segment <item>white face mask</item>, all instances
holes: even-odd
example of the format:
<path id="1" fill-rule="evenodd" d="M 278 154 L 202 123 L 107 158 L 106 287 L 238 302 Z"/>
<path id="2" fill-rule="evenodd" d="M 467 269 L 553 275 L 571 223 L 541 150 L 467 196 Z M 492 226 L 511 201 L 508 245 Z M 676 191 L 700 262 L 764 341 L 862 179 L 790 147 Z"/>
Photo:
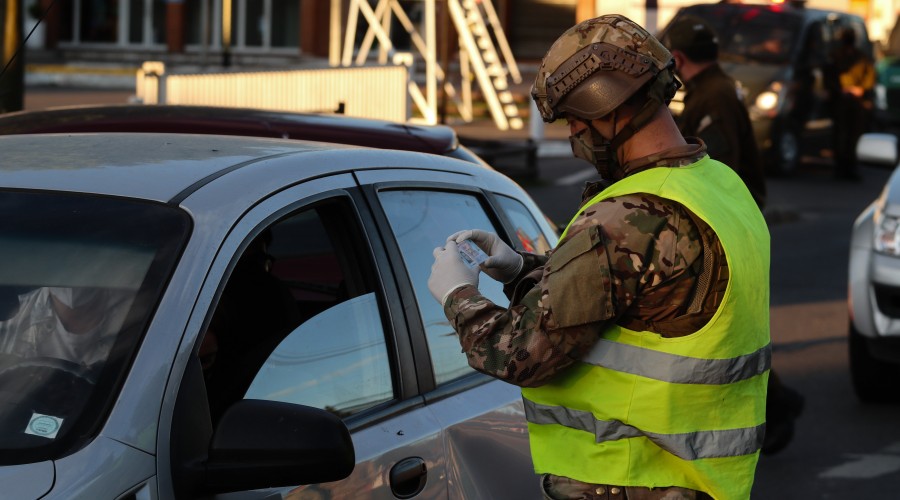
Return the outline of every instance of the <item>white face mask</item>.
<path id="1" fill-rule="evenodd" d="M 101 288 L 85 287 L 50 287 L 49 290 L 51 294 L 63 304 L 72 309 L 79 308 L 96 301 L 99 299 L 103 291 Z"/>

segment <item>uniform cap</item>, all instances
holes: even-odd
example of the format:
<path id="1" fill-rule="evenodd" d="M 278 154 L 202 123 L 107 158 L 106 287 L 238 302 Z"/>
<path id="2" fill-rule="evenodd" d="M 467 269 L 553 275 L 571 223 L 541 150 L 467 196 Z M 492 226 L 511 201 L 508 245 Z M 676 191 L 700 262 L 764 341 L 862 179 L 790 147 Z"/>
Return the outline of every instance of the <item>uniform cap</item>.
<path id="1" fill-rule="evenodd" d="M 696 53 L 718 48 L 718 39 L 715 33 L 706 21 L 696 16 L 683 16 L 674 22 L 668 29 L 663 37 L 663 42 L 669 50 L 677 50 L 686 53 L 689 57 Z"/>

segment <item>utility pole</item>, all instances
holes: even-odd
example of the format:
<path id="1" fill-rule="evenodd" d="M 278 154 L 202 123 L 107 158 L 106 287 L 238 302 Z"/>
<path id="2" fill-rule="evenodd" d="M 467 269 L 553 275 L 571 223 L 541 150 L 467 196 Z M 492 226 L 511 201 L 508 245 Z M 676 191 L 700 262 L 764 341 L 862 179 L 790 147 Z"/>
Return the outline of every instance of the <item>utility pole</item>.
<path id="1" fill-rule="evenodd" d="M 24 108 L 24 53 L 22 27 L 24 20 L 22 5 L 22 0 L 0 0 L 1 9 L 0 14 L 0 25 L 3 29 L 0 41 L 0 113 L 19 111 Z"/>

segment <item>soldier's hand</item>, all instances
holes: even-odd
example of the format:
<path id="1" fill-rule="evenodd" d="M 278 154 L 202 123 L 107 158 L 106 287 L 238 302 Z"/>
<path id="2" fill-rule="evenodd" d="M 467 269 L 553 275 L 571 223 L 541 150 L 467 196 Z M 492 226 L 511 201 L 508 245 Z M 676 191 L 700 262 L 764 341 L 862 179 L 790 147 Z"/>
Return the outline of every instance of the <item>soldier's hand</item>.
<path id="1" fill-rule="evenodd" d="M 451 292 L 465 285 L 472 285 L 477 287 L 479 268 L 470 268 L 463 260 L 460 254 L 455 241 L 448 241 L 444 247 L 435 248 L 433 252 L 435 259 L 431 269 L 431 274 L 428 280 L 428 286 L 429 290 L 436 300 L 443 306 Z"/>
<path id="2" fill-rule="evenodd" d="M 448 241 L 459 242 L 466 239 L 470 240 L 482 249 L 489 257 L 480 266 L 485 273 L 492 278 L 503 283 L 508 283 L 514 280 L 521 271 L 523 264 L 523 257 L 510 247 L 495 233 L 475 229 L 457 232 L 448 237 Z"/>

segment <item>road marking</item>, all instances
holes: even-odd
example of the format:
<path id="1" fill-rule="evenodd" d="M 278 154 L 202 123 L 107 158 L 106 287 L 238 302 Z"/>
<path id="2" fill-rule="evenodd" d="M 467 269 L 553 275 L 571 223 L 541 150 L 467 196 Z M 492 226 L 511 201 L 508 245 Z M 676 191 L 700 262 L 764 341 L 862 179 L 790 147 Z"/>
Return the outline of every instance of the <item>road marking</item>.
<path id="1" fill-rule="evenodd" d="M 568 141 L 543 141 L 538 144 L 537 156 L 543 158 L 564 158 L 571 157 L 572 153 L 571 146 Z"/>
<path id="2" fill-rule="evenodd" d="M 580 184 L 598 175 L 596 169 L 592 168 L 586 169 L 558 179 L 555 183 L 557 185 L 566 186 Z"/>
<path id="3" fill-rule="evenodd" d="M 900 442 L 895 442 L 883 449 L 881 453 L 845 455 L 852 459 L 845 463 L 826 470 L 819 474 L 820 478 L 868 479 L 895 473 L 900 471 Z"/>

